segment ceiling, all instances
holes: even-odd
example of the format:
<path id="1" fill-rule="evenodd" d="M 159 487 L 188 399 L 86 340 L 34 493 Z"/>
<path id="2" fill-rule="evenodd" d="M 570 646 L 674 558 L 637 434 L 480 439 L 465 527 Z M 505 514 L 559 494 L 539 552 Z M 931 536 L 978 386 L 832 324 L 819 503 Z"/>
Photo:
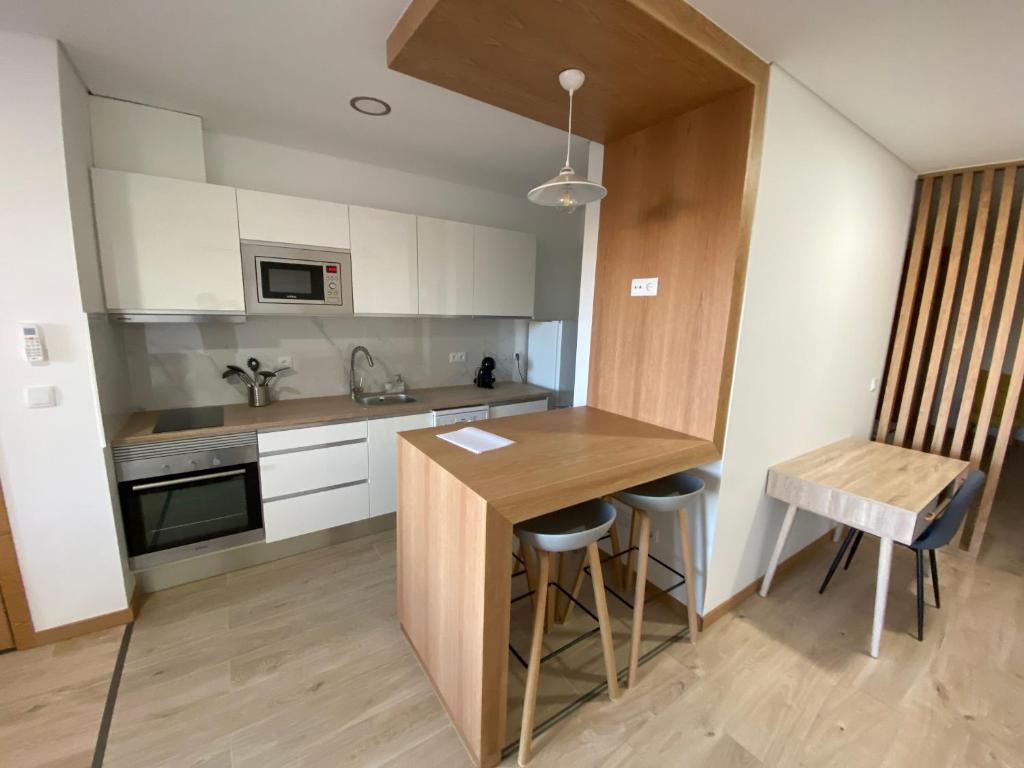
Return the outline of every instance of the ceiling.
<path id="1" fill-rule="evenodd" d="M 0 0 L 0 28 L 61 39 L 89 89 L 95 93 L 200 115 L 206 129 L 330 154 L 519 195 L 555 174 L 564 160 L 564 132 L 387 69 L 385 42 L 408 0 L 262 0 L 174 0 Z M 349 108 L 349 98 L 361 95 L 377 96 L 392 104 L 392 114 L 381 118 L 364 117 Z M 585 140 L 575 141 L 574 160 L 578 169 L 586 167 Z"/>
<path id="2" fill-rule="evenodd" d="M 772 0 L 768 3 L 745 0 L 688 0 L 695 7 L 766 60 L 776 62 L 919 172 L 938 170 L 1024 158 L 1024 2 L 1020 0 L 888 0 Z"/>

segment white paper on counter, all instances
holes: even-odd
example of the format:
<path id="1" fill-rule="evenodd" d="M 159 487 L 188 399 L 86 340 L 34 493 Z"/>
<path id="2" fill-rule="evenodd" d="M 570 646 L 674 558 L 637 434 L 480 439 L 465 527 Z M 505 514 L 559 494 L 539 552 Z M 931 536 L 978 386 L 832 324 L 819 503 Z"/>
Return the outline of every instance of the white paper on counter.
<path id="1" fill-rule="evenodd" d="M 479 454 L 511 445 L 514 441 L 474 427 L 466 427 L 455 431 L 436 435 L 437 437 L 476 454 Z"/>

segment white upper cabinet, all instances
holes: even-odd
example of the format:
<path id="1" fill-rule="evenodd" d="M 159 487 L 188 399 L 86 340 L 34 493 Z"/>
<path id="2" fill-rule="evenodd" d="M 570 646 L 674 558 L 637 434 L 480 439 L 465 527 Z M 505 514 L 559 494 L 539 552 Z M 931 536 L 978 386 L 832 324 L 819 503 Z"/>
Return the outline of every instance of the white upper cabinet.
<path id="1" fill-rule="evenodd" d="M 358 314 L 393 314 L 414 315 L 418 313 L 418 280 L 416 216 L 375 209 L 352 206 L 350 210 L 353 298 L 354 311 Z"/>
<path id="2" fill-rule="evenodd" d="M 473 314 L 474 248 L 473 225 L 451 221 L 417 216 L 418 267 L 419 271 L 419 315 L 469 315 Z"/>
<path id="3" fill-rule="evenodd" d="M 244 312 L 244 303 L 234 188 L 170 178 L 93 168 L 94 204 L 107 307 L 112 310 L 146 312 Z"/>
<path id="4" fill-rule="evenodd" d="M 345 249 L 350 248 L 349 225 L 349 207 L 343 204 L 249 190 L 237 189 L 237 198 L 239 233 L 241 239 L 308 246 Z"/>
<path id="5" fill-rule="evenodd" d="M 534 308 L 534 287 L 536 260 L 536 236 L 530 233 L 479 226 L 474 226 L 474 315 L 532 317 Z"/>

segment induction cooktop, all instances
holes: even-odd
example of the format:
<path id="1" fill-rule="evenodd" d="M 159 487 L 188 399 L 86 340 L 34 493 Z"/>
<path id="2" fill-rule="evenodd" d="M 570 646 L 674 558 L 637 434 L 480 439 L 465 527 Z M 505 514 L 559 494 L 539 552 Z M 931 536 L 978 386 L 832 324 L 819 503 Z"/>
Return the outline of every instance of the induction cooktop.
<path id="1" fill-rule="evenodd" d="M 205 407 L 174 409 L 161 412 L 154 429 L 154 434 L 223 426 L 224 422 L 224 406 L 210 406 Z"/>

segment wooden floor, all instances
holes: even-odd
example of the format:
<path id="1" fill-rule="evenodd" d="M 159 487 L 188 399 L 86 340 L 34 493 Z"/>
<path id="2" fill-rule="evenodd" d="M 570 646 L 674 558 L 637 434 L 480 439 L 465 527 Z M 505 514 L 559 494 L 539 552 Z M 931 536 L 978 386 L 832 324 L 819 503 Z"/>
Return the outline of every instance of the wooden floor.
<path id="1" fill-rule="evenodd" d="M 1024 455 L 1010 467 L 977 564 L 941 554 L 942 611 L 927 607 L 925 642 L 915 640 L 912 555 L 897 550 L 881 660 L 866 655 L 871 623 L 875 549 L 866 542 L 849 572 L 839 572 L 824 597 L 815 592 L 832 553 L 831 544 L 776 581 L 769 599 L 753 597 L 710 629 L 697 646 L 676 645 L 641 668 L 639 685 L 616 702 L 596 699 L 536 740 L 535 766 L 829 766 L 885 768 L 896 766 L 1024 766 Z M 111 728 L 105 766 L 236 768 L 254 766 L 469 766 L 462 747 L 398 629 L 394 613 L 394 535 L 379 535 L 152 595 L 135 626 Z M 89 766 L 122 631 L 114 630 L 38 650 L 0 655 L 0 766 Z M 568 695 L 553 668 L 550 706 Z M 564 680 L 590 675 L 569 669 Z"/>

